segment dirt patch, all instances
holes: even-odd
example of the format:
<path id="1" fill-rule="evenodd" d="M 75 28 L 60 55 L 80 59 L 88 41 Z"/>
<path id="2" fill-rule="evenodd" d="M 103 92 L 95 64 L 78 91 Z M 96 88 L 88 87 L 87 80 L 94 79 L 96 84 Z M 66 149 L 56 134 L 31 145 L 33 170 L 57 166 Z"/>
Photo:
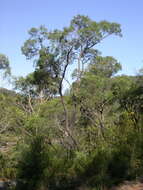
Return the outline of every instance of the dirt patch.
<path id="1" fill-rule="evenodd" d="M 143 190 L 143 183 L 141 182 L 125 182 L 124 184 L 120 185 L 118 187 L 114 187 L 110 190 Z"/>

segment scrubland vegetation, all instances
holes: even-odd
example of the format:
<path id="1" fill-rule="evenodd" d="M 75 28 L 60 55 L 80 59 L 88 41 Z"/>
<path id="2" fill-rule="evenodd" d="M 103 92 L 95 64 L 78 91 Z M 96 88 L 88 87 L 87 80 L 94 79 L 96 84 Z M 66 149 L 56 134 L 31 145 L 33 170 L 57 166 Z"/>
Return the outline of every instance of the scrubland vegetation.
<path id="1" fill-rule="evenodd" d="M 105 57 L 96 49 L 96 45 L 112 35 L 122 37 L 120 24 L 112 23 L 106 21 L 96 22 L 85 16 L 77 15 L 71 21 L 70 25 L 60 30 L 56 29 L 52 31 L 47 29 L 43 26 L 29 29 L 29 38 L 25 42 L 21 49 L 23 54 L 33 63 L 35 68 L 34 72 L 29 74 L 25 77 L 13 77 L 10 71 L 10 65 L 7 57 L 1 53 L 0 58 L 0 68 L 4 77 L 12 77 L 13 90 L 1 88 L 0 91 L 0 177 L 17 181 L 15 189 L 20 190 L 103 190 L 119 184 L 126 180 L 135 180 L 143 176 L 143 73 L 141 69 L 136 76 L 118 75 L 118 73 L 121 69 L 121 64 L 111 55 Z M 71 81 L 67 81 L 66 70 L 74 68 Z M 70 86 L 67 90 L 63 89 L 66 83 Z"/>

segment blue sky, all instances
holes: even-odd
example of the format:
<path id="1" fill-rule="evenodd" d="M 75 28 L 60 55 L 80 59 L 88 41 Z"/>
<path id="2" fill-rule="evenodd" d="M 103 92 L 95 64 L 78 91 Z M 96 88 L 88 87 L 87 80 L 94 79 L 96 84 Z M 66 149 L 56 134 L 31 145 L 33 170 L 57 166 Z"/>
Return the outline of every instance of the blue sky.
<path id="1" fill-rule="evenodd" d="M 25 57 L 21 53 L 20 49 L 24 42 L 28 37 L 27 31 L 32 27 L 37 27 L 43 23 L 47 28 L 52 29 L 57 28 L 61 28 L 68 25 L 73 16 L 80 14 L 87 15 L 94 20 L 98 21 L 105 20 L 120 23 L 122 28 L 123 38 L 115 37 L 111 37 L 107 39 L 98 46 L 101 51 L 103 56 L 109 55 L 115 57 L 121 63 L 123 68 L 122 73 L 131 75 L 136 74 L 139 68 L 143 67 L 143 0 L 0 0 L 0 53 L 6 54 L 9 58 L 11 64 L 13 75 L 25 75 L 32 71 L 32 63 L 26 61 Z"/>

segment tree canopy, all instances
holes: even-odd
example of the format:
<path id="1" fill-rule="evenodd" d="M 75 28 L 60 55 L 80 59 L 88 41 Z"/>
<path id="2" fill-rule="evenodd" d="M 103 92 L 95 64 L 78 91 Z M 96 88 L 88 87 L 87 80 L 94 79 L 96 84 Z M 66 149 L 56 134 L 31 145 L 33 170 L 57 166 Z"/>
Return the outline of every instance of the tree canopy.
<path id="1" fill-rule="evenodd" d="M 34 71 L 26 76 L 13 77 L 13 90 L 8 90 L 0 87 L 0 177 L 9 183 L 16 182 L 15 185 L 11 185 L 8 189 L 23 190 L 78 190 L 82 189 L 89 190 L 97 189 L 102 190 L 109 189 L 127 180 L 135 180 L 143 176 L 143 152 L 142 148 L 143 144 L 143 117 L 142 113 L 143 109 L 143 76 L 141 69 L 138 74 L 133 76 L 125 75 L 119 75 L 119 72 L 122 68 L 121 63 L 115 58 L 110 55 L 106 56 L 102 56 L 97 47 L 104 39 L 114 35 L 121 37 L 121 27 L 119 24 L 106 21 L 97 22 L 91 19 L 88 16 L 76 15 L 67 26 L 62 29 L 49 30 L 44 25 L 37 28 L 31 28 L 28 32 L 29 37 L 24 43 L 21 49 L 26 58 L 34 65 Z M 10 72 L 10 65 L 7 56 L 0 54 L 0 70 L 6 74 Z M 74 81 L 67 81 L 67 69 L 73 70 Z M 67 91 L 64 92 L 65 82 L 71 83 Z"/>

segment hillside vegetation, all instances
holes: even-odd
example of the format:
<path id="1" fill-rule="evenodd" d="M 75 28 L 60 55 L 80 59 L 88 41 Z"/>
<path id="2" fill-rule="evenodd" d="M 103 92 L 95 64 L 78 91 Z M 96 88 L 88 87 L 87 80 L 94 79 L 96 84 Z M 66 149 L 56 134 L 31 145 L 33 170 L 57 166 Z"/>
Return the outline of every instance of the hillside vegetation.
<path id="1" fill-rule="evenodd" d="M 25 42 L 21 49 L 26 58 L 34 62 L 35 68 L 34 72 L 29 74 L 25 77 L 12 77 L 13 85 L 13 90 L 0 89 L 0 177 L 11 180 L 16 180 L 16 187 L 10 187 L 19 190 L 102 190 L 109 189 L 125 181 L 135 180 L 143 176 L 143 74 L 141 69 L 136 76 L 118 75 L 118 73 L 121 69 L 121 64 L 114 58 L 110 56 L 103 57 L 96 47 L 100 42 L 111 35 L 122 36 L 120 25 L 116 23 L 111 23 L 106 21 L 96 22 L 85 16 L 78 15 L 71 20 L 69 26 L 59 30 L 49 31 L 43 26 L 29 30 L 29 38 Z M 5 77 L 10 77 L 10 68 L 8 58 L 1 54 L 0 59 L 0 68 Z M 74 69 L 71 80 L 67 81 L 67 69 Z M 64 90 L 68 84 L 69 88 Z"/>

